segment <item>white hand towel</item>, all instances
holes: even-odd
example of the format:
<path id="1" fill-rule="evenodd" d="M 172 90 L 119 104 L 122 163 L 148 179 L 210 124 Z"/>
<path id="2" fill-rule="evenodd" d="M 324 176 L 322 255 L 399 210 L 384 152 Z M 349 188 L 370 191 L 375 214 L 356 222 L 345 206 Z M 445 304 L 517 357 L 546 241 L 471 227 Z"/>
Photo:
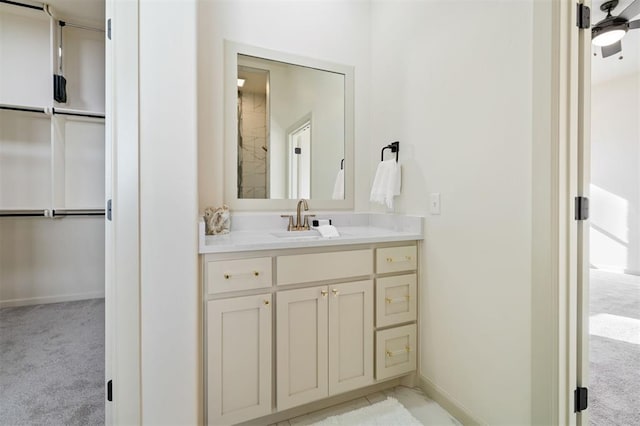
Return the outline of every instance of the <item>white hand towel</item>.
<path id="1" fill-rule="evenodd" d="M 401 167 L 393 158 L 379 163 L 371 190 L 370 201 L 385 205 L 391 210 L 393 207 L 393 196 L 400 195 L 401 187 Z"/>
<path id="2" fill-rule="evenodd" d="M 316 228 L 323 238 L 335 238 L 340 236 L 340 235 L 336 227 L 332 225 L 320 225 L 320 226 Z"/>
<path id="3" fill-rule="evenodd" d="M 340 200 L 344 199 L 344 170 L 340 169 L 338 173 L 337 172 L 336 180 L 335 180 L 333 192 L 332 199 L 336 200 Z"/>

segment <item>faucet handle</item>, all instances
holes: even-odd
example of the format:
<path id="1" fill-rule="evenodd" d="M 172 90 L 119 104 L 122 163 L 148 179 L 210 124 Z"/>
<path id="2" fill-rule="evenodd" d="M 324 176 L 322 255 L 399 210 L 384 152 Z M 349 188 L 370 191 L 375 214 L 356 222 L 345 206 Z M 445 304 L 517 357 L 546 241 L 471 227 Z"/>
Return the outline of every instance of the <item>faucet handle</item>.
<path id="1" fill-rule="evenodd" d="M 303 227 L 305 230 L 309 230 L 310 228 L 309 221 L 309 217 L 314 217 L 317 215 L 313 214 L 307 214 L 309 215 L 304 215 L 304 220 Z"/>
<path id="2" fill-rule="evenodd" d="M 287 230 L 291 232 L 294 228 L 293 215 L 286 215 L 282 214 L 281 217 L 284 218 L 289 218 Z"/>

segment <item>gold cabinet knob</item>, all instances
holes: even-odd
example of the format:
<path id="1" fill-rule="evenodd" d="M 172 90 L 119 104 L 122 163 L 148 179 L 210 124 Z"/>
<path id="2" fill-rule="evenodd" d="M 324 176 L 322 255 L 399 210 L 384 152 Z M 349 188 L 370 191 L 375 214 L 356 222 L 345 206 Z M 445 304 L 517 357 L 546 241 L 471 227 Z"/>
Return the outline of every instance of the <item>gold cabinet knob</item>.
<path id="1" fill-rule="evenodd" d="M 339 291 L 338 290 L 334 288 L 333 290 L 332 288 L 332 292 L 334 296 L 338 296 L 339 295 Z"/>
<path id="2" fill-rule="evenodd" d="M 389 257 L 385 259 L 387 260 L 386 261 L 389 263 L 393 262 L 393 258 Z"/>
<path id="3" fill-rule="evenodd" d="M 321 290 L 321 294 L 323 297 L 327 296 L 328 293 L 327 290 Z"/>
<path id="4" fill-rule="evenodd" d="M 270 301 L 265 299 L 263 302 L 264 305 L 269 305 L 270 303 Z"/>
<path id="5" fill-rule="evenodd" d="M 259 271 L 253 271 L 253 275 L 256 277 L 258 277 L 260 275 Z"/>
<path id="6" fill-rule="evenodd" d="M 229 279 L 231 278 L 231 275 L 229 274 L 224 274 L 224 278 L 228 280 Z"/>

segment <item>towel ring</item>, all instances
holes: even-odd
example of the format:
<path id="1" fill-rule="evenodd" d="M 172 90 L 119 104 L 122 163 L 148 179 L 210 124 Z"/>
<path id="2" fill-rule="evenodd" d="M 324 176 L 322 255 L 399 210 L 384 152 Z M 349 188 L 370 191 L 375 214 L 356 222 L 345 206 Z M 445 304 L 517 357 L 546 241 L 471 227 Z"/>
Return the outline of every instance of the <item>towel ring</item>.
<path id="1" fill-rule="evenodd" d="M 398 162 L 399 150 L 399 141 L 396 141 L 382 148 L 381 153 L 381 161 L 384 161 L 384 152 L 386 149 L 390 149 L 392 153 L 396 153 L 396 162 Z"/>

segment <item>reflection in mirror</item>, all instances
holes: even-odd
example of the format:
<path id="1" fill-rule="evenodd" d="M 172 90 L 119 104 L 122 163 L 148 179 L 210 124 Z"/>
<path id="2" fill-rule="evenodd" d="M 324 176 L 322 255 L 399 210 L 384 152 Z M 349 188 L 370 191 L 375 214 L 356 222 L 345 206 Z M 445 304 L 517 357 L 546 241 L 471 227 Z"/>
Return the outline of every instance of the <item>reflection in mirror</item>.
<path id="1" fill-rule="evenodd" d="M 238 166 L 237 170 L 238 176 L 238 198 L 269 198 L 268 169 L 269 160 L 268 151 L 269 127 L 268 96 L 269 74 L 268 70 L 257 69 L 243 66 L 238 66 Z"/>
<path id="2" fill-rule="evenodd" d="M 238 199 L 291 199 L 344 200 L 344 173 L 341 168 L 345 153 L 345 74 L 246 55 L 237 54 L 238 103 L 237 112 L 238 136 L 237 193 Z"/>

